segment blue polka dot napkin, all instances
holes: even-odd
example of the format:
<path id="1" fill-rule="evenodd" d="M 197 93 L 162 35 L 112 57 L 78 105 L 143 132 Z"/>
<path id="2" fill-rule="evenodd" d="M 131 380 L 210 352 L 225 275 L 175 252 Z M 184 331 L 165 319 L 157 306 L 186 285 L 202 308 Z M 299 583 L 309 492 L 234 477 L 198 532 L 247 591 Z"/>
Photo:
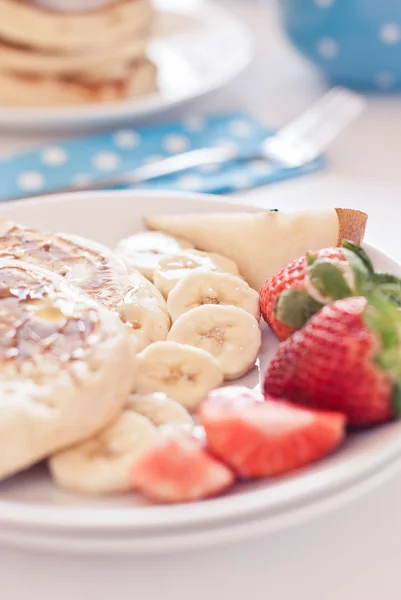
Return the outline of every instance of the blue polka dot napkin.
<path id="1" fill-rule="evenodd" d="M 6 201 L 21 197 L 65 189 L 76 183 L 96 181 L 107 176 L 129 171 L 139 166 L 188 150 L 219 145 L 239 147 L 244 151 L 254 149 L 271 131 L 249 115 L 242 113 L 235 113 L 228 115 L 191 117 L 181 121 L 119 130 L 67 140 L 62 140 L 55 144 L 32 149 L 0 160 L 0 201 Z M 209 165 L 171 176 L 163 177 L 141 185 L 142 188 L 195 191 L 213 193 L 229 193 L 297 176 L 319 169 L 322 165 L 321 159 L 303 168 L 289 169 L 279 169 L 262 160 L 233 162 L 222 165 Z"/>

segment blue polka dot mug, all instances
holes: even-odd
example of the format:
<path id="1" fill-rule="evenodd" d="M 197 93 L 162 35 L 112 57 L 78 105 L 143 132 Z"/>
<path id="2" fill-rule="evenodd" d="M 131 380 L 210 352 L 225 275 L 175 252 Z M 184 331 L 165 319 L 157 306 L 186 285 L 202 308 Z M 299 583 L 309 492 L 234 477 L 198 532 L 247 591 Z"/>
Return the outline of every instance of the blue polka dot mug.
<path id="1" fill-rule="evenodd" d="M 331 83 L 344 85 L 361 90 L 392 91 L 401 89 L 401 0 L 278 0 L 284 27 L 294 46 L 319 68 Z"/>

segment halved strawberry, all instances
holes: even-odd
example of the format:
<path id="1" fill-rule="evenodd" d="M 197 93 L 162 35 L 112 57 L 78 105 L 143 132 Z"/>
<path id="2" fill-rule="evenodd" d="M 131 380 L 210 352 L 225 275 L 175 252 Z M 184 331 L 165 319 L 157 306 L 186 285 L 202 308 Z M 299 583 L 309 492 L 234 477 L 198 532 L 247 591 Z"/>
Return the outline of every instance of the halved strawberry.
<path id="1" fill-rule="evenodd" d="M 303 405 L 325 410 L 334 410 L 342 412 L 347 416 L 349 424 L 355 426 L 365 426 L 387 421 L 401 412 L 401 314 L 398 308 L 388 301 L 391 291 L 397 292 L 397 288 L 390 285 L 378 295 L 344 299 L 324 307 L 299 331 L 280 345 L 266 372 L 263 391 L 278 398 L 284 397 Z"/>
<path id="2" fill-rule="evenodd" d="M 326 248 L 295 260 L 285 266 L 269 279 L 265 283 L 260 293 L 260 305 L 262 316 L 281 341 L 286 339 L 305 324 L 311 316 L 317 312 L 326 304 L 342 298 L 358 295 L 362 295 L 367 283 L 373 275 L 373 267 L 365 252 L 351 242 L 344 241 L 341 248 Z"/>
<path id="3" fill-rule="evenodd" d="M 285 401 L 264 399 L 262 393 L 243 387 L 227 387 L 213 391 L 200 407 L 199 416 L 206 433 L 208 446 L 214 454 L 235 470 L 243 478 L 256 478 L 280 475 L 299 468 L 319 459 L 331 451 L 343 440 L 346 420 L 342 414 L 336 413 L 320 412 L 302 408 Z"/>
<path id="4" fill-rule="evenodd" d="M 178 428 L 166 428 L 160 435 L 156 443 L 144 452 L 132 468 L 131 475 L 134 487 L 152 500 L 171 503 L 188 502 L 203 499 L 223 492 L 235 482 L 233 472 L 209 454 L 199 441 Z"/>

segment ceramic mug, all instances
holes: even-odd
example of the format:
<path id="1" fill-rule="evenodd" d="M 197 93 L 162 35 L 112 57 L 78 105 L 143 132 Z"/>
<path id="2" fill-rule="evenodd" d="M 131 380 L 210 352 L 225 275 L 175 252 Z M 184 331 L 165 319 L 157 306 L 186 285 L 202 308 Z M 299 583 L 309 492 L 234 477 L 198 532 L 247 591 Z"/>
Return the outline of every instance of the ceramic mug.
<path id="1" fill-rule="evenodd" d="M 392 91 L 401 89 L 401 0 L 278 0 L 284 28 L 294 46 L 320 69 L 328 80 L 333 84 L 340 84 L 362 90 Z"/>

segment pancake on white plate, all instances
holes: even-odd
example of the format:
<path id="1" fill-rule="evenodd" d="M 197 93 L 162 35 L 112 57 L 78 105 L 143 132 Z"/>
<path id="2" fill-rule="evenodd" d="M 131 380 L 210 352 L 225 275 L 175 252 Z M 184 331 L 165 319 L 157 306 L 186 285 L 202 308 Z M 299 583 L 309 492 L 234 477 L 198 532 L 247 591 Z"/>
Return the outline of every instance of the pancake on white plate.
<path id="1" fill-rule="evenodd" d="M 0 259 L 0 479 L 7 477 L 49 456 L 58 450 L 92 436 L 120 413 L 135 382 L 135 360 L 134 349 L 129 331 L 114 314 L 54 273 L 20 261 Z"/>
<path id="2" fill-rule="evenodd" d="M 80 288 L 95 300 L 119 315 L 122 320 L 130 325 L 132 334 L 136 340 L 138 353 L 152 342 L 166 340 L 170 325 L 166 302 L 153 284 L 136 271 L 130 268 L 108 248 L 103 245 L 78 236 L 37 231 L 8 221 L 0 222 L 0 257 L 13 260 L 21 260 L 50 270 L 60 275 L 75 286 Z"/>

